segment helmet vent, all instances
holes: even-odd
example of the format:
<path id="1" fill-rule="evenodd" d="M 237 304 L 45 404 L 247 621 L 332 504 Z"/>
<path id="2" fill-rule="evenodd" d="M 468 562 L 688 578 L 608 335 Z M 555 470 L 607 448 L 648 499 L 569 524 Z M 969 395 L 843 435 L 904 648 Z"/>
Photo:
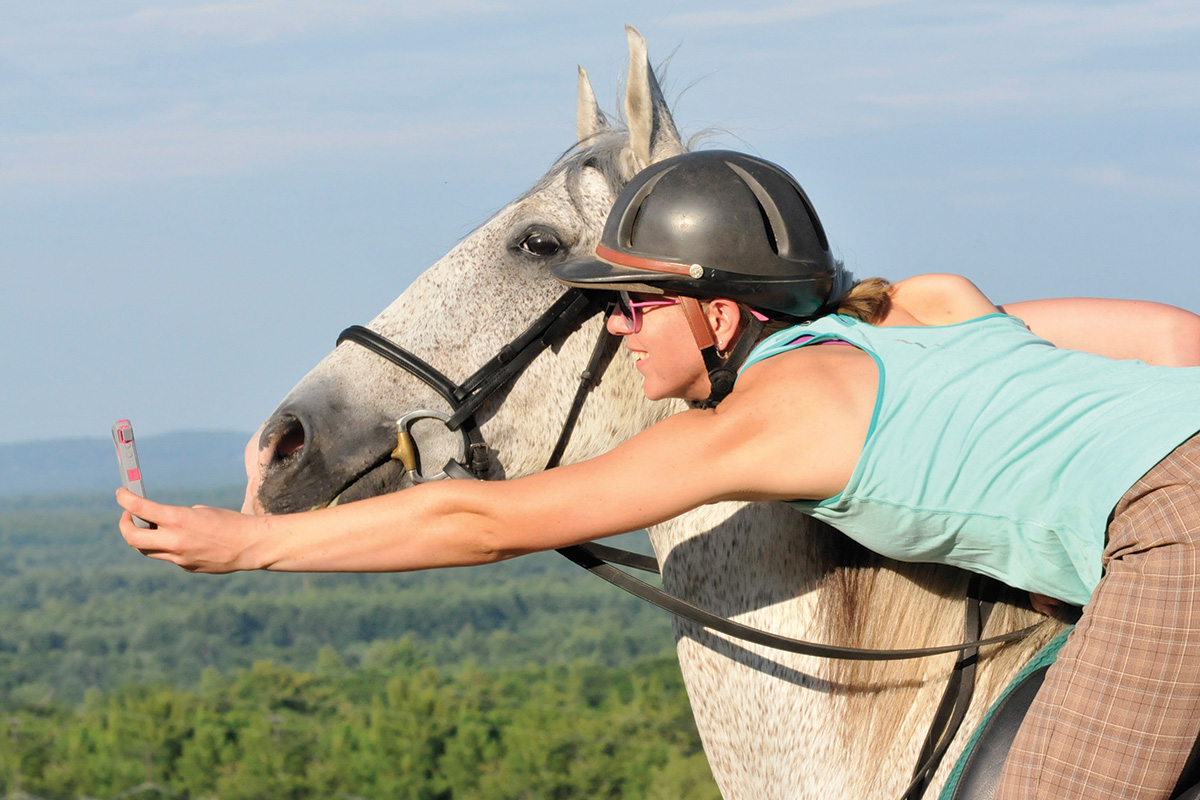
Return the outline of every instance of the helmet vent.
<path id="1" fill-rule="evenodd" d="M 617 228 L 617 238 L 623 247 L 632 248 L 637 219 L 640 215 L 645 202 L 659 181 L 676 168 L 676 164 L 658 173 L 641 185 L 629 200 Z"/>
<path id="2" fill-rule="evenodd" d="M 779 208 L 770 194 L 760 182 L 746 170 L 734 163 L 727 161 L 726 165 L 738 175 L 755 196 L 764 224 L 772 250 L 777 254 L 791 250 L 786 222 Z"/>
<path id="3" fill-rule="evenodd" d="M 763 205 L 758 202 L 757 207 L 760 213 L 763 225 L 767 235 L 767 240 L 771 249 L 775 255 L 779 255 L 779 243 L 775 234 L 775 230 L 770 217 Z"/>
<path id="4" fill-rule="evenodd" d="M 640 203 L 629 220 L 627 230 L 627 237 L 623 244 L 627 247 L 632 248 L 634 238 L 636 234 L 638 222 L 642 214 L 643 207 Z"/>

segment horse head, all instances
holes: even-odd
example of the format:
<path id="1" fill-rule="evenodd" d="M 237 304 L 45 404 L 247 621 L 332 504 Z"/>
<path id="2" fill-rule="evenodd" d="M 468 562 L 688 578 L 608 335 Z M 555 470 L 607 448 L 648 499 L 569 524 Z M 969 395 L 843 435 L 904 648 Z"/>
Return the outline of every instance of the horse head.
<path id="1" fill-rule="evenodd" d="M 580 67 L 576 143 L 528 192 L 507 205 L 430 267 L 366 327 L 405 347 L 457 383 L 492 358 L 564 292 L 547 269 L 563 259 L 593 251 L 616 192 L 642 167 L 685 150 L 648 60 L 645 42 L 637 31 L 629 27 L 630 67 L 625 96 L 626 131 L 613 127 L 599 106 L 585 71 Z M 292 390 L 248 445 L 246 511 L 293 512 L 403 489 L 411 480 L 401 464 L 392 458 L 398 418 L 417 409 L 446 410 L 446 402 L 427 385 L 360 347 L 345 342 L 325 358 Z M 491 451 L 486 478 L 516 477 L 543 468 L 556 439 L 555 419 L 562 421 L 602 320 L 591 319 L 581 332 L 556 343 L 475 414 Z M 640 382 L 630 363 L 620 358 L 588 400 L 588 412 L 571 441 L 565 460 L 577 460 L 609 449 L 670 411 L 641 399 Z M 441 464 L 457 451 L 457 437 L 433 421 L 412 428 L 424 463 Z"/>

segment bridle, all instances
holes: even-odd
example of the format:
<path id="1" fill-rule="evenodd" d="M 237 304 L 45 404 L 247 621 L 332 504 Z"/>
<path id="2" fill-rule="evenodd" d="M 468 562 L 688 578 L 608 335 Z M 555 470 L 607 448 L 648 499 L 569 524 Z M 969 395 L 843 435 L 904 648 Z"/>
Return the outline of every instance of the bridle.
<path id="1" fill-rule="evenodd" d="M 605 309 L 605 304 L 590 294 L 573 288 L 560 297 L 523 332 L 460 384 L 456 384 L 440 371 L 413 353 L 368 328 L 356 325 L 343 330 L 336 341 L 338 345 L 347 341 L 356 343 L 399 366 L 437 392 L 451 408 L 451 414 L 425 409 L 410 412 L 397 421 L 397 447 L 392 456 L 402 462 L 410 478 L 418 483 L 450 477 L 486 479 L 491 464 L 487 446 L 475 417 L 480 408 L 499 391 L 508 387 L 540 353 L 565 339 L 585 321 Z M 419 456 L 409 431 L 412 422 L 425 418 L 441 420 L 449 431 L 460 433 L 463 445 L 462 458 L 449 460 L 440 473 L 428 477 L 421 472 Z M 551 457 L 551 466 L 558 464 L 579 412 L 572 409 Z M 592 382 L 589 377 L 578 393 L 575 402 L 581 407 Z"/>
<path id="2" fill-rule="evenodd" d="M 569 289 L 525 330 L 459 385 L 445 374 L 400 345 L 363 326 L 350 326 L 339 335 L 336 343 L 354 342 L 395 364 L 437 392 L 451 408 L 450 414 L 425 408 L 412 411 L 397 420 L 397 446 L 391 457 L 400 461 L 414 483 L 450 478 L 487 479 L 492 458 L 475 417 L 482 406 L 500 391 L 509 387 L 538 355 L 569 337 L 586 321 L 610 306 L 603 292 Z M 924 648 L 885 650 L 840 647 L 798 640 L 748 626 L 703 609 L 618 569 L 614 564 L 657 574 L 660 566 L 653 557 L 592 542 L 558 549 L 559 553 L 581 567 L 620 588 L 656 606 L 717 633 L 778 650 L 822 658 L 852 660 L 904 660 L 958 652 L 958 659 L 941 701 L 904 800 L 921 797 L 964 717 L 973 692 L 975 667 L 979 648 L 1024 639 L 1042 624 L 985 639 L 979 639 L 991 601 L 983 597 L 984 589 L 979 575 L 969 580 L 963 643 Z M 602 328 L 546 468 L 558 467 L 587 396 L 599 380 L 616 349 L 618 338 Z M 419 419 L 437 419 L 462 438 L 462 457 L 449 460 L 439 473 L 428 476 L 422 473 L 419 455 L 408 428 Z"/>

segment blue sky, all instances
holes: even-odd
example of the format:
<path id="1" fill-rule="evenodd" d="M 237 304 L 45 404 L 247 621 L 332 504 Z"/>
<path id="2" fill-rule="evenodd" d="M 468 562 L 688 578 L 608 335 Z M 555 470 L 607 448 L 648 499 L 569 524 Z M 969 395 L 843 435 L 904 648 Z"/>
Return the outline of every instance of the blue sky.
<path id="1" fill-rule="evenodd" d="M 645 34 L 655 63 L 670 60 L 665 87 L 684 133 L 718 128 L 714 143 L 751 150 L 791 169 L 812 196 L 839 254 L 856 274 L 899 278 L 928 270 L 966 273 L 998 301 L 1061 295 L 1136 297 L 1200 309 L 1195 263 L 1200 245 L 1200 6 L 1192 0 L 982 3 L 959 0 L 820 0 L 790 3 L 630 2 L 581 3 L 469 0 L 436 2 L 52 0 L 0 6 L 0 350 L 4 373 L 2 442 L 105 434 L 114 418 L 130 415 L 143 435 L 183 429 L 252 430 L 351 323 L 367 321 L 453 243 L 533 182 L 574 138 L 575 65 L 588 69 L 603 107 L 615 111 L 626 54 L 623 23 Z"/>

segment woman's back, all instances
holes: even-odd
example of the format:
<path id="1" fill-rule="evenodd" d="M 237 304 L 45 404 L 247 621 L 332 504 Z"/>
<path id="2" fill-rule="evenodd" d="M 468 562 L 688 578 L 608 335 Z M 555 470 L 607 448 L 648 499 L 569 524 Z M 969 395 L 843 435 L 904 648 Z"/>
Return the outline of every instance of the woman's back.
<path id="1" fill-rule="evenodd" d="M 1099 578 L 1099 561 L 1107 512 L 1130 486 L 1168 451 L 1200 427 L 1200 413 L 1192 399 L 1200 388 L 1200 371 L 1154 367 L 1058 349 L 1029 332 L 1020 320 L 997 313 L 950 326 L 876 327 L 845 317 L 832 316 L 769 337 L 752 354 L 747 372 L 797 350 L 826 351 L 843 348 L 813 346 L 827 340 L 847 340 L 878 363 L 878 396 L 856 462 L 841 491 L 820 502 L 798 504 L 877 551 L 898 559 L 949 563 L 989 574 L 1010 584 L 1084 604 Z M 837 397 L 812 402 L 838 405 Z"/>

